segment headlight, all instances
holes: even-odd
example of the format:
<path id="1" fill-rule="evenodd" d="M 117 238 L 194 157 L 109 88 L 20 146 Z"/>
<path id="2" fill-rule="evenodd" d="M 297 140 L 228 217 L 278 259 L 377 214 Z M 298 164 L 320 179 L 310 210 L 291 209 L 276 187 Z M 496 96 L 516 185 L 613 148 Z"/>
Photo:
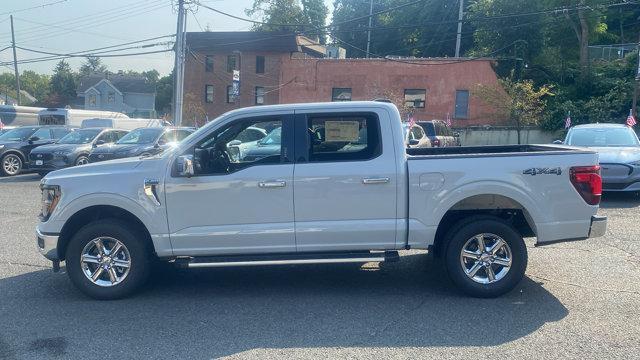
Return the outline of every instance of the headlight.
<path id="1" fill-rule="evenodd" d="M 40 218 L 41 221 L 47 221 L 52 213 L 55 209 L 60 199 L 61 195 L 60 187 L 56 185 L 45 185 L 41 185 L 42 197 L 42 204 Z"/>
<path id="2" fill-rule="evenodd" d="M 0 149 L 4 148 L 6 146 L 1 144 L 0 145 Z"/>
<path id="3" fill-rule="evenodd" d="M 65 156 L 70 153 L 66 151 L 54 151 L 53 154 L 55 156 L 61 156 L 59 157 Z"/>

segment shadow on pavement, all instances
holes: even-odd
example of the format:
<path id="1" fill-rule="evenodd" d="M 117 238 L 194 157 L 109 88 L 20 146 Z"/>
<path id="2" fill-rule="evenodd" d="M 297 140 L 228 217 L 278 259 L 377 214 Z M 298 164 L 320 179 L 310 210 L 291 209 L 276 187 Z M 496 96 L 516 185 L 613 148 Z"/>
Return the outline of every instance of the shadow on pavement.
<path id="1" fill-rule="evenodd" d="M 602 208 L 631 208 L 640 207 L 640 196 L 633 193 L 627 192 L 605 192 L 602 196 L 602 200 L 600 206 Z"/>
<path id="2" fill-rule="evenodd" d="M 101 302 L 88 299 L 74 289 L 65 275 L 43 270 L 0 280 L 0 318 L 3 324 L 0 334 L 0 357 L 49 357 L 102 356 L 107 345 L 111 357 L 122 355 L 126 357 L 209 358 L 235 354 L 257 348 L 380 347 L 489 346 L 507 343 L 530 334 L 548 322 L 558 321 L 567 315 L 567 310 L 556 298 L 528 277 L 511 293 L 496 299 L 473 299 L 456 294 L 432 259 L 422 254 L 402 256 L 401 262 L 378 266 L 335 265 L 214 269 L 188 271 L 163 268 L 156 273 L 153 283 L 136 297 L 119 301 Z"/>
<path id="3" fill-rule="evenodd" d="M 25 173 L 19 175 L 7 177 L 5 176 L 0 176 L 0 183 L 14 183 L 29 182 L 38 181 L 42 178 L 39 174 L 35 173 Z"/>

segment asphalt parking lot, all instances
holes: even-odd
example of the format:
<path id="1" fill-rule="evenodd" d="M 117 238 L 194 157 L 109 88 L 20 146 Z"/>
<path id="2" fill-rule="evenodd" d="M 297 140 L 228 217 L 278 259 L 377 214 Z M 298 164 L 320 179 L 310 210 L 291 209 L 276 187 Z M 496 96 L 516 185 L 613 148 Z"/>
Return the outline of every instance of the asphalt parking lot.
<path id="1" fill-rule="evenodd" d="M 159 270 L 145 291 L 133 298 L 117 301 L 99 302 L 88 299 L 73 288 L 64 273 L 52 273 L 49 263 L 36 252 L 34 228 L 39 207 L 39 176 L 29 174 L 11 178 L 0 178 L 0 359 L 53 358 L 177 358 L 206 359 L 222 357 L 239 358 L 535 358 L 572 358 L 627 359 L 640 357 L 640 198 L 626 195 L 606 196 L 600 212 L 610 218 L 606 237 L 536 248 L 529 239 L 529 265 L 526 278 L 512 293 L 497 299 L 471 299 L 456 293 L 431 258 L 423 252 L 403 252 L 401 262 L 389 264 L 298 266 L 270 268 L 240 268 L 179 271 L 168 268 Z"/>

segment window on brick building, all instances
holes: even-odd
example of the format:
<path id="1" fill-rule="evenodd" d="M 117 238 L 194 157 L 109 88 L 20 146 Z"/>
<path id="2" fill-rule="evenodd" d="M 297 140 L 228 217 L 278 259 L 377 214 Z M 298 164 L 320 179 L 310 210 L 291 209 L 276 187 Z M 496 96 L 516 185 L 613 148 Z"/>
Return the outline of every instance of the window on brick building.
<path id="1" fill-rule="evenodd" d="M 256 73 L 263 74 L 261 73 L 265 73 L 265 57 L 263 56 L 256 56 Z"/>
<path id="2" fill-rule="evenodd" d="M 208 55 L 206 56 L 205 57 L 205 71 L 208 72 L 213 72 L 213 64 L 214 66 L 213 60 L 213 56 Z"/>
<path id="3" fill-rule="evenodd" d="M 205 102 L 208 103 L 212 103 L 214 99 L 214 89 L 213 85 L 206 85 L 205 88 Z"/>
<path id="4" fill-rule="evenodd" d="M 256 87 L 255 90 L 255 104 L 258 105 L 263 105 L 265 102 L 265 88 L 263 87 Z"/>
<path id="5" fill-rule="evenodd" d="M 454 117 L 458 119 L 464 119 L 468 118 L 469 108 L 469 90 L 456 90 L 455 109 L 454 113 Z"/>
<path id="6" fill-rule="evenodd" d="M 227 103 L 235 103 L 235 98 L 233 90 L 233 86 L 232 85 L 228 85 L 230 86 L 227 86 Z"/>
<path id="7" fill-rule="evenodd" d="M 332 91 L 332 100 L 333 102 L 344 101 L 351 101 L 352 97 L 352 89 L 350 88 L 333 88 Z"/>
<path id="8" fill-rule="evenodd" d="M 239 70 L 237 68 L 237 56 L 235 55 L 228 55 L 227 58 L 227 72 L 231 73 L 235 70 Z"/>
<path id="9" fill-rule="evenodd" d="M 405 89 L 404 96 L 405 106 L 415 108 L 424 108 L 426 101 L 426 89 Z"/>

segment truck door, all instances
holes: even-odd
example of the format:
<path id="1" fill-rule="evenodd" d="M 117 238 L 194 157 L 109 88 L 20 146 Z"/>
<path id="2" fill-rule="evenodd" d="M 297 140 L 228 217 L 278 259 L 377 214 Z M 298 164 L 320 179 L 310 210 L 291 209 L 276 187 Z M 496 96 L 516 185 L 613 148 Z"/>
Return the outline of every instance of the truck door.
<path id="1" fill-rule="evenodd" d="M 392 139 L 391 127 L 386 113 L 382 112 L 385 122 L 374 112 L 353 113 L 327 112 L 306 112 L 296 111 L 295 131 L 296 135 L 296 162 L 294 174 L 294 202 L 296 233 L 296 243 L 298 251 L 321 251 L 391 249 L 395 247 L 396 227 L 396 203 L 397 179 L 393 142 L 383 149 L 382 139 Z"/>
<path id="2" fill-rule="evenodd" d="M 287 154 L 294 154 L 288 144 L 292 141 L 293 125 L 292 110 L 290 115 L 285 114 L 235 119 L 208 134 L 184 155 L 194 155 L 195 177 L 178 177 L 170 169 L 165 181 L 167 215 L 171 242 L 175 255 L 207 255 L 288 252 L 295 252 L 294 216 L 293 211 L 293 163 Z M 258 127 L 268 133 L 263 139 L 239 144 L 239 137 L 247 127 Z M 239 146 L 243 147 L 241 152 L 229 151 Z"/>

